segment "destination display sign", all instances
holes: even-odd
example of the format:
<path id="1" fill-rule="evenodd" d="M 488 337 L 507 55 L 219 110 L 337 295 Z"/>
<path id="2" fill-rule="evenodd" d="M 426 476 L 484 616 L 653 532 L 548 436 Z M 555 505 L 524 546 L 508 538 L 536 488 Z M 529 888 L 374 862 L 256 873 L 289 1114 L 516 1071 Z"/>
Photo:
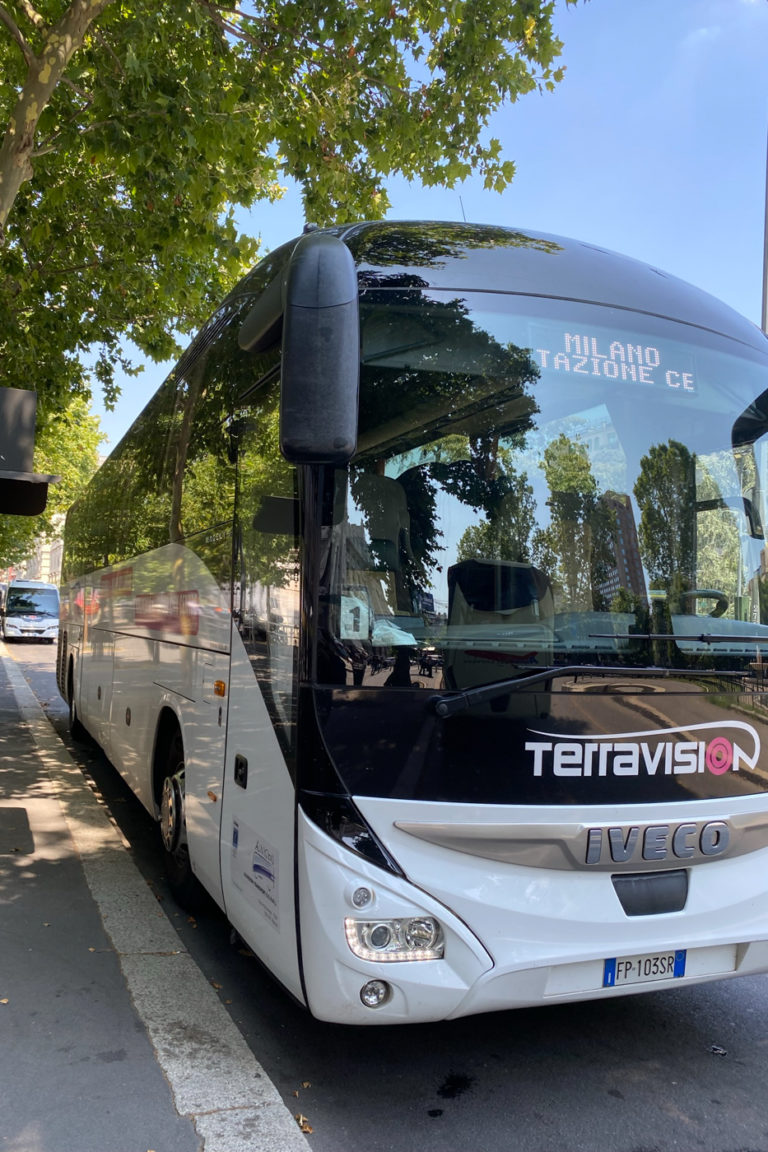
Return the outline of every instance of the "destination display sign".
<path id="1" fill-rule="evenodd" d="M 531 350 L 542 371 L 613 380 L 618 384 L 659 386 L 685 394 L 696 392 L 696 382 L 690 348 L 659 341 L 647 343 L 640 339 L 627 339 L 624 334 L 614 336 L 604 331 L 578 331 L 571 329 L 554 330 L 548 325 L 546 331 L 537 324 L 536 341 Z"/>

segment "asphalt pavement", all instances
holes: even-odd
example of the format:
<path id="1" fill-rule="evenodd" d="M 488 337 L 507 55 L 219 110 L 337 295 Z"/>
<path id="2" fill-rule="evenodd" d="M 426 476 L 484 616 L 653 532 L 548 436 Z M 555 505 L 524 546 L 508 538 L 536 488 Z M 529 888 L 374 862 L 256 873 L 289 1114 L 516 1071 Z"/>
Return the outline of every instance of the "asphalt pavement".
<path id="1" fill-rule="evenodd" d="M 4 644 L 0 642 L 0 1084 L 0 1152 L 306 1152 L 311 1146 L 235 1026 L 215 990 L 200 971 L 131 858 L 123 838 L 55 732 Z"/>

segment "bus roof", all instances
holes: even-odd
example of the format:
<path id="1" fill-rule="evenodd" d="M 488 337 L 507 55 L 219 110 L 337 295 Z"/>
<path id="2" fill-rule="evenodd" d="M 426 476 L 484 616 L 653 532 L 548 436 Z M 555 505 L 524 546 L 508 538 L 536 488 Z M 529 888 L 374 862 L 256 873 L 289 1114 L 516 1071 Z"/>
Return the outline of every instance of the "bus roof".
<path id="1" fill-rule="evenodd" d="M 351 250 L 363 284 L 380 287 L 409 287 L 501 292 L 568 299 L 616 307 L 668 318 L 723 334 L 764 352 L 768 351 L 767 339 L 758 327 L 713 296 L 653 266 L 593 244 L 536 231 L 467 223 L 378 221 L 328 229 L 342 238 Z"/>

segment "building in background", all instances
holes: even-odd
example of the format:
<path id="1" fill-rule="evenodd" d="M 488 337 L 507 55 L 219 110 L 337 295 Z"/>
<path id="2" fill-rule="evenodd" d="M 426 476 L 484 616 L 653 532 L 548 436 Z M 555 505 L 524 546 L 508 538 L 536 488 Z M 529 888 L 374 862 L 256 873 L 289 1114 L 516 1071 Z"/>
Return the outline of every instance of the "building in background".
<path id="1" fill-rule="evenodd" d="M 615 519 L 615 526 L 613 534 L 613 545 L 615 564 L 610 570 L 605 581 L 599 589 L 609 603 L 621 588 L 626 590 L 642 601 L 646 600 L 646 587 L 633 510 L 629 496 L 613 492 L 607 492 L 601 498 L 611 511 Z"/>
<path id="2" fill-rule="evenodd" d="M 60 581 L 63 546 L 64 515 L 60 514 L 53 518 L 58 534 L 50 539 L 38 539 L 32 553 L 23 561 L 0 570 L 0 584 L 6 585 L 15 580 L 24 579 L 37 580 L 58 585 Z"/>

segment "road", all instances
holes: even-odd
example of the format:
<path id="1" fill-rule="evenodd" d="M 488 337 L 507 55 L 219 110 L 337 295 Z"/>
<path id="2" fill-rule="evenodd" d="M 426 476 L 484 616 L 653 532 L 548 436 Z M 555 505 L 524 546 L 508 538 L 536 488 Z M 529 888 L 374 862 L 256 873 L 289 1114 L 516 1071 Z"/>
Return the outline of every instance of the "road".
<path id="1" fill-rule="evenodd" d="M 319 1023 L 292 1002 L 241 946 L 230 941 L 230 928 L 214 908 L 193 920 L 176 907 L 165 886 L 156 828 L 98 749 L 73 744 L 67 733 L 67 710 L 55 687 L 55 649 L 44 645 L 14 645 L 10 651 L 54 725 L 128 840 L 137 864 L 165 907 L 206 978 L 220 985 L 220 995 L 242 1033 L 292 1111 L 304 1113 L 312 1127 L 311 1146 L 319 1152 L 649 1152 L 768 1152 L 768 977 L 755 977 L 607 1001 L 492 1014 L 442 1024 L 392 1028 L 350 1028 Z"/>

